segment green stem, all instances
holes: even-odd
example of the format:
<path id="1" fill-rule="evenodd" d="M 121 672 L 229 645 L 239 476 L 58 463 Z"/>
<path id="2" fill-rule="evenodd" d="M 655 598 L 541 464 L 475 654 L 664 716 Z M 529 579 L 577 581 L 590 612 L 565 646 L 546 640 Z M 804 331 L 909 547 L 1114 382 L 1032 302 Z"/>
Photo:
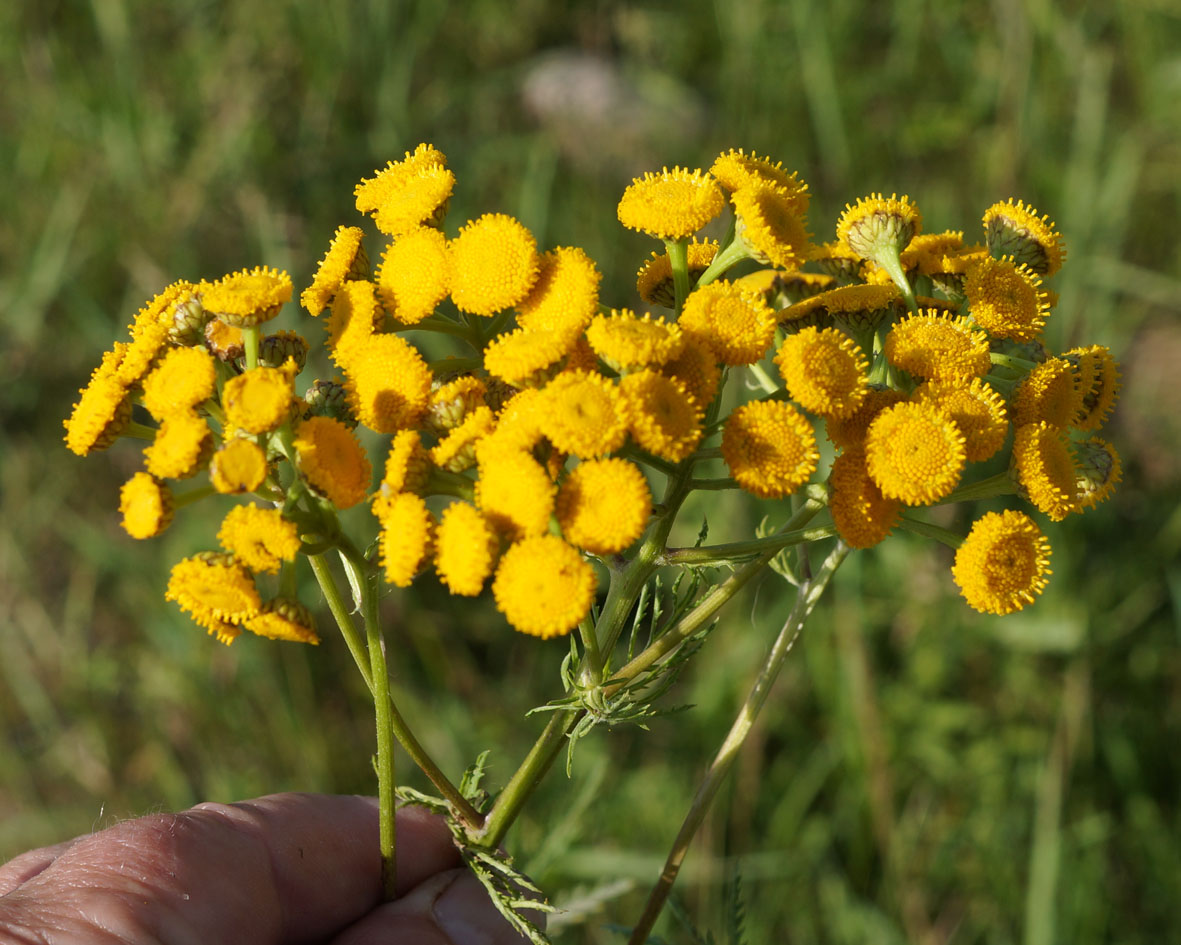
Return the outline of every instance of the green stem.
<path id="1" fill-rule="evenodd" d="M 940 526 L 910 518 L 904 515 L 899 519 L 899 525 L 902 529 L 918 535 L 936 540 L 953 549 L 958 549 L 963 541 L 963 537 Z"/>
<path id="2" fill-rule="evenodd" d="M 662 557 L 661 564 L 689 565 L 704 565 L 729 563 L 741 558 L 756 556 L 771 549 L 780 549 L 802 543 L 822 540 L 837 536 L 835 525 L 808 529 L 801 529 L 779 533 L 759 539 L 710 546 L 669 549 Z"/>
<path id="3" fill-rule="evenodd" d="M 259 348 L 260 332 L 256 325 L 242 328 L 242 332 L 244 348 L 246 370 L 257 369 Z"/>
<path id="4" fill-rule="evenodd" d="M 967 501 L 976 501 L 1000 496 L 1017 494 L 1017 488 L 1009 473 L 1005 471 L 977 482 L 962 486 L 934 504 L 941 505 Z"/>
<path id="5" fill-rule="evenodd" d="M 723 477 L 721 478 L 711 478 L 693 479 L 690 484 L 690 488 L 695 491 L 708 490 L 712 490 L 716 491 L 741 488 L 732 477 Z"/>
<path id="6" fill-rule="evenodd" d="M 482 360 L 477 358 L 464 358 L 449 356 L 444 358 L 428 361 L 427 364 L 433 376 L 437 377 L 474 371 L 482 366 Z"/>
<path id="7" fill-rule="evenodd" d="M 776 383 L 761 363 L 756 362 L 747 366 L 749 370 L 765 393 L 770 394 L 774 394 L 782 390 L 782 386 Z"/>
<path id="8" fill-rule="evenodd" d="M 212 495 L 217 491 L 210 485 L 193 489 L 181 494 L 174 495 L 174 508 L 179 509 Z"/>
<path id="9" fill-rule="evenodd" d="M 791 650 L 815 604 L 850 551 L 849 547 L 838 541 L 816 577 L 801 583 L 793 609 L 778 635 L 755 681 L 728 734 L 711 763 L 673 844 L 660 877 L 651 892 L 644 911 L 632 932 L 628 945 L 644 945 L 675 881 L 690 844 L 764 705 L 787 654 Z"/>
<path id="10" fill-rule="evenodd" d="M 734 239 L 716 255 L 709 266 L 697 281 L 697 287 L 706 285 L 714 281 L 735 265 L 744 260 L 750 258 L 750 253 L 742 240 Z"/>
<path id="11" fill-rule="evenodd" d="M 667 252 L 674 281 L 675 303 L 675 311 L 679 317 L 689 292 L 687 240 L 683 238 L 679 240 L 665 240 Z"/>
<path id="12" fill-rule="evenodd" d="M 1009 368 L 1021 374 L 1026 374 L 1038 367 L 1037 363 L 998 352 L 991 352 L 990 359 L 992 364 Z"/>
<path id="13" fill-rule="evenodd" d="M 365 646 L 352 620 L 350 610 L 339 590 L 324 554 L 316 554 L 307 556 L 331 612 L 368 689 L 373 693 L 373 684 L 369 659 L 365 651 Z"/>
<path id="14" fill-rule="evenodd" d="M 119 435 L 150 442 L 155 440 L 158 429 L 133 420 L 128 422 L 127 426 L 123 429 Z"/>
<path id="15" fill-rule="evenodd" d="M 460 338 L 479 350 L 478 338 L 473 335 L 469 326 L 439 315 L 431 315 L 407 328 L 430 331 L 451 335 Z"/>

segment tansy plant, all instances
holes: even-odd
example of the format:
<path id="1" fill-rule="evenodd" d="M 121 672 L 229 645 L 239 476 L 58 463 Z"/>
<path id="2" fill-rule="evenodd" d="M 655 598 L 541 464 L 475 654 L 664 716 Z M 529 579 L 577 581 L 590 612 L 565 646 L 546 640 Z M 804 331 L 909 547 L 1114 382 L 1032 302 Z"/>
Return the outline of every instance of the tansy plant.
<path id="1" fill-rule="evenodd" d="M 164 595 L 226 645 L 245 631 L 274 639 L 318 644 L 317 620 L 297 595 L 297 569 L 306 561 L 376 703 L 381 853 L 392 898 L 395 799 L 428 804 L 449 816 L 457 842 L 510 921 L 537 943 L 546 939 L 526 913 L 544 902 L 499 848 L 506 832 L 558 755 L 597 725 L 643 721 L 739 589 L 770 568 L 795 587 L 796 600 L 728 737 L 706 775 L 631 941 L 644 942 L 692 838 L 808 614 L 846 556 L 904 528 L 956 548 L 951 577 L 971 608 L 1004 615 L 1030 605 L 1048 582 L 1050 546 L 1030 511 L 1056 521 L 1106 500 L 1121 475 L 1117 452 L 1094 433 L 1110 414 L 1119 386 L 1118 365 L 1102 345 L 1051 353 L 1041 338 L 1057 297 L 1043 285 L 1065 260 L 1061 235 L 1047 218 L 1019 200 L 989 206 L 977 243 L 960 232 L 923 233 L 919 210 L 908 197 L 870 195 L 845 208 L 831 243 L 814 245 L 807 230 L 808 187 L 776 162 L 732 149 L 705 170 L 666 169 L 633 181 L 618 203 L 619 222 L 660 242 L 638 273 L 635 307 L 605 307 L 595 262 L 576 246 L 542 251 L 526 227 L 509 215 L 491 212 L 452 230 L 445 215 L 456 178 L 437 149 L 425 144 L 356 185 L 356 205 L 386 238 L 373 268 L 359 226 L 340 226 L 300 300 L 309 336 L 269 327 L 294 296 L 289 274 L 264 267 L 167 287 L 136 314 L 129 335 L 104 355 L 65 425 L 67 447 L 82 456 L 126 438 L 144 440 L 143 467 L 121 489 L 122 526 L 136 539 L 160 535 L 178 510 L 217 492 L 242 496 L 216 532 L 220 547 L 176 563 Z M 565 692 L 545 706 L 547 724 L 517 771 L 493 795 L 482 789 L 482 759 L 455 785 L 414 735 L 390 691 L 378 600 L 432 573 L 459 597 L 490 593 L 511 628 L 534 637 L 570 636 L 569 652 L 556 671 Z M 738 489 L 767 502 L 760 534 L 718 544 L 672 545 L 670 535 L 691 492 Z M 923 520 L 924 507 L 1011 495 L 1013 509 L 981 515 L 965 538 Z M 394 742 L 430 777 L 438 797 L 394 789 Z M 302 381 L 310 349 L 321 346 L 338 371 L 332 380 Z M 415 343 L 425 331 L 447 337 L 455 356 L 429 361 Z M 356 534 L 344 531 L 337 512 L 365 503 L 372 514 Z M 358 424 L 384 436 L 381 456 L 370 456 L 354 432 Z M 836 447 L 832 464 L 820 464 L 819 436 Z M 719 242 L 697 235 L 718 218 Z"/>

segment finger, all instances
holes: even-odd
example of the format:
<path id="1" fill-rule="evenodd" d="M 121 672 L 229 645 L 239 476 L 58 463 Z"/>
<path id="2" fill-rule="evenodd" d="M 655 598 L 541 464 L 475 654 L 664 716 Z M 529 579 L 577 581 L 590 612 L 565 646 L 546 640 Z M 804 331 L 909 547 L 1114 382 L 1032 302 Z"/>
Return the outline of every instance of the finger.
<path id="1" fill-rule="evenodd" d="M 320 940 L 370 911 L 380 900 L 380 858 L 377 850 L 377 804 L 370 798 L 285 794 L 229 805 L 202 805 L 180 814 L 152 816 L 124 823 L 79 840 L 39 874 L 30 879 L 1 904 L 47 908 L 65 926 L 82 929 L 86 920 L 124 937 L 128 941 L 281 943 Z M 406 889 L 460 861 L 444 822 L 420 809 L 409 808 L 399 813 L 399 888 Z"/>
<path id="2" fill-rule="evenodd" d="M 12 891 L 24 882 L 43 871 L 66 849 L 72 845 L 73 841 L 67 841 L 58 844 L 33 850 L 19 855 L 0 866 L 0 898 Z"/>

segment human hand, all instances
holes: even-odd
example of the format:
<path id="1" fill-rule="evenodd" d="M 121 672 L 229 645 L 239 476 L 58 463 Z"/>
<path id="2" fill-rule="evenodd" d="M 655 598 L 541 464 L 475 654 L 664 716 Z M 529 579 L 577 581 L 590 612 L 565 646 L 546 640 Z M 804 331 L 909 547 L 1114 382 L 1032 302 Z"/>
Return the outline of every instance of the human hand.
<path id="1" fill-rule="evenodd" d="M 372 797 L 280 794 L 232 804 L 202 804 L 182 813 L 150 815 L 19 856 L 0 867 L 0 945 L 39 943 L 58 945 L 149 945 L 329 943 L 335 945 L 517 945 L 524 941 L 497 912 L 477 878 L 465 867 L 443 820 L 422 808 L 408 807 L 397 812 L 397 900 L 381 904 L 377 804 Z"/>

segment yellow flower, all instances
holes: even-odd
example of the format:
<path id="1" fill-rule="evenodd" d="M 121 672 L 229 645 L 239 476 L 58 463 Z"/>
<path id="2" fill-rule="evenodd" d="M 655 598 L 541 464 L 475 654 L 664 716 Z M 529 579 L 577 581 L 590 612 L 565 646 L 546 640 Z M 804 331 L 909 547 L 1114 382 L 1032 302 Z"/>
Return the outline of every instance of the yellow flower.
<path id="1" fill-rule="evenodd" d="M 521 540 L 510 547 L 501 560 L 493 584 L 493 592 L 496 604 L 511 625 L 520 632 L 544 638 L 566 634 L 576 626 L 589 611 L 597 589 L 597 581 L 593 567 L 570 545 L 554 535 L 539 535 Z"/>
<path id="2" fill-rule="evenodd" d="M 213 436 L 205 420 L 194 413 L 176 413 L 164 418 L 152 444 L 144 450 L 145 468 L 156 478 L 184 479 L 193 476 L 211 457 L 213 449 Z"/>
<path id="3" fill-rule="evenodd" d="M 329 334 L 327 344 L 332 350 L 332 358 L 339 365 L 344 366 L 355 351 L 365 346 L 384 323 L 384 313 L 377 299 L 375 286 L 371 281 L 353 280 L 345 283 L 334 297 L 326 327 Z"/>
<path id="4" fill-rule="evenodd" d="M 382 303 L 390 314 L 402 325 L 416 324 L 429 316 L 450 292 L 449 258 L 445 236 L 439 230 L 428 227 L 417 227 L 406 232 L 390 243 L 384 253 L 377 274 L 377 291 Z"/>
<path id="5" fill-rule="evenodd" d="M 435 567 L 440 579 L 454 595 L 477 596 L 481 591 L 496 562 L 499 546 L 499 538 L 482 513 L 471 504 L 456 501 L 444 510 L 437 529 Z"/>
<path id="6" fill-rule="evenodd" d="M 367 278 L 369 265 L 363 244 L 363 232 L 360 227 L 340 226 L 336 230 L 325 255 L 318 267 L 311 285 L 301 292 L 300 302 L 311 315 L 318 316 L 327 307 L 346 280 Z"/>
<path id="7" fill-rule="evenodd" d="M 863 445 L 869 426 L 881 411 L 890 406 L 908 399 L 902 391 L 870 387 L 858 408 L 846 417 L 825 417 L 826 436 L 836 446 L 843 449 Z"/>
<path id="8" fill-rule="evenodd" d="M 505 214 L 486 214 L 466 224 L 448 246 L 452 284 L 451 297 L 457 308 L 464 312 L 488 316 L 516 305 L 526 298 L 538 278 L 540 264 L 535 238 L 519 221 Z"/>
<path id="9" fill-rule="evenodd" d="M 222 394 L 222 404 L 228 423 L 252 434 L 259 434 L 276 429 L 290 418 L 295 406 L 292 372 L 281 368 L 257 367 L 233 378 L 225 384 Z"/>
<path id="10" fill-rule="evenodd" d="M 1122 470 L 1120 458 L 1114 447 L 1109 443 L 1099 438 L 1093 438 L 1076 446 L 1077 489 L 1081 505 L 1085 508 L 1091 508 L 1108 498 L 1121 478 Z"/>
<path id="11" fill-rule="evenodd" d="M 913 273 L 929 276 L 943 272 L 943 262 L 948 253 L 955 253 L 963 248 L 963 231 L 945 231 L 938 233 L 916 235 L 901 254 L 900 259 L 903 269 L 909 274 Z"/>
<path id="12" fill-rule="evenodd" d="M 314 619 L 310 611 L 296 600 L 285 598 L 277 598 L 265 603 L 255 615 L 243 621 L 243 626 L 255 634 L 271 639 L 317 645 L 320 641 L 315 629 Z"/>
<path id="13" fill-rule="evenodd" d="M 428 564 L 432 554 L 434 537 L 434 518 L 421 497 L 412 493 L 399 493 L 375 505 L 381 524 L 380 553 L 386 581 L 400 587 L 409 587 L 416 575 Z"/>
<path id="14" fill-rule="evenodd" d="M 1046 215 L 1039 215 L 1035 209 L 1020 200 L 1015 202 L 1011 199 L 994 204 L 986 210 L 983 219 L 986 240 L 990 253 L 996 256 L 1010 256 L 1036 273 L 1052 276 L 1060 269 L 1066 254 L 1061 235 Z"/>
<path id="15" fill-rule="evenodd" d="M 680 381 L 646 368 L 621 378 L 619 389 L 622 402 L 622 413 L 632 437 L 641 448 L 671 462 L 679 462 L 694 451 L 703 436 L 703 411 Z"/>
<path id="16" fill-rule="evenodd" d="M 230 555 L 205 552 L 180 561 L 172 569 L 164 599 L 174 601 L 199 624 L 218 636 L 219 640 L 228 644 L 238 634 L 224 628 L 224 624 L 236 625 L 256 614 L 262 604 L 251 573 Z"/>
<path id="17" fill-rule="evenodd" d="M 381 488 L 382 494 L 391 495 L 403 492 L 419 492 L 425 487 L 431 468 L 430 456 L 423 445 L 418 429 L 399 430 L 392 438 L 387 456 Z"/>
<path id="18" fill-rule="evenodd" d="M 613 310 L 610 315 L 595 316 L 586 332 L 586 338 L 594 350 L 612 369 L 622 372 L 639 368 L 660 366 L 676 357 L 684 346 L 685 340 L 679 325 L 658 319 L 654 320 L 647 312 L 641 319 L 631 309 Z"/>
<path id="19" fill-rule="evenodd" d="M 267 462 L 265 452 L 249 438 L 233 438 L 213 454 L 210 464 L 210 480 L 216 491 L 225 494 L 232 494 L 256 491 L 264 482 L 267 472 Z"/>
<path id="20" fill-rule="evenodd" d="M 1050 551 L 1049 542 L 1029 517 L 1018 511 L 1006 511 L 1001 513 L 989 512 L 976 522 L 956 553 L 952 571 L 954 579 L 967 603 L 979 612 L 1002 615 L 1021 610 L 1041 593 L 1051 572 L 1048 566 Z"/>
<path id="21" fill-rule="evenodd" d="M 809 327 L 786 338 L 775 359 L 791 396 L 805 409 L 826 417 L 848 417 L 856 411 L 863 401 L 868 390 L 868 362 L 857 343 L 837 329 Z"/>
<path id="22" fill-rule="evenodd" d="M 430 452 L 430 456 L 435 465 L 454 473 L 460 473 L 472 467 L 476 462 L 475 445 L 482 439 L 490 434 L 495 424 L 492 409 L 486 406 L 480 406 L 471 412 L 460 425 L 448 433 Z"/>
<path id="23" fill-rule="evenodd" d="M 555 374 L 560 366 L 559 362 L 568 354 L 575 339 L 575 335 L 567 331 L 519 328 L 499 336 L 489 343 L 484 351 L 484 366 L 489 373 L 514 386 L 535 386 L 543 384 Z"/>
<path id="24" fill-rule="evenodd" d="M 1118 365 L 1107 346 L 1093 345 L 1088 347 L 1071 349 L 1062 356 L 1073 366 L 1081 402 L 1078 412 L 1070 421 L 1070 425 L 1080 430 L 1089 431 L 1099 429 L 1106 421 L 1114 406 L 1120 387 L 1120 374 Z"/>
<path id="25" fill-rule="evenodd" d="M 685 391 L 692 396 L 696 403 L 704 409 L 713 401 L 717 393 L 721 377 L 721 371 L 716 362 L 712 350 L 696 339 L 687 337 L 681 352 L 678 356 L 662 366 L 661 372 L 681 384 Z"/>
<path id="26" fill-rule="evenodd" d="M 290 277 L 286 272 L 261 266 L 248 270 L 242 270 L 225 276 L 216 282 L 200 284 L 203 307 L 222 321 L 239 328 L 254 326 L 275 317 L 283 305 L 291 298 L 293 289 Z"/>
<path id="27" fill-rule="evenodd" d="M 885 198 L 879 193 L 858 199 L 855 205 L 846 205 L 846 209 L 838 221 L 837 232 L 838 241 L 845 244 L 857 257 L 881 263 L 883 259 L 897 258 L 915 236 L 921 232 L 921 215 L 917 207 L 912 204 L 907 196 Z"/>
<path id="28" fill-rule="evenodd" d="M 966 462 L 978 462 L 988 459 L 1001 449 L 1007 436 L 1008 426 L 1006 405 L 1001 395 L 979 377 L 966 384 L 961 381 L 928 381 L 915 390 L 913 399 L 936 407 L 952 420 L 964 435 Z"/>
<path id="29" fill-rule="evenodd" d="M 627 228 L 640 231 L 660 239 L 675 240 L 689 237 L 720 213 L 725 205 L 723 193 L 714 180 L 699 169 L 692 170 L 675 167 L 671 170 L 664 168 L 660 174 L 646 173 L 642 179 L 637 178 L 626 188 L 617 208 L 618 219 Z"/>
<path id="30" fill-rule="evenodd" d="M 1064 431 L 1043 421 L 1017 427 L 1012 453 L 1013 466 L 1020 491 L 1033 505 L 1054 521 L 1061 521 L 1069 513 L 1079 511 L 1080 499 L 1077 479 L 1079 472 L 1066 435 Z"/>
<path id="31" fill-rule="evenodd" d="M 213 396 L 216 382 L 216 370 L 213 358 L 202 348 L 176 348 L 169 351 L 143 381 L 143 405 L 158 421 L 171 413 L 189 410 Z"/>
<path id="32" fill-rule="evenodd" d="M 653 250 L 651 257 L 637 273 L 637 292 L 647 304 L 675 308 L 675 289 L 670 258 L 667 253 L 659 254 Z M 700 241 L 695 237 L 687 246 L 689 285 L 694 285 L 711 264 L 719 249 L 717 241 Z"/>
<path id="33" fill-rule="evenodd" d="M 718 361 L 728 365 L 753 364 L 761 358 L 774 339 L 776 323 L 775 313 L 758 293 L 751 292 L 725 280 L 719 280 L 696 289 L 687 297 L 679 322 L 683 331 L 711 349 Z"/>
<path id="34" fill-rule="evenodd" d="M 559 247 L 540 257 L 537 279 L 528 295 L 517 304 L 519 326 L 531 330 L 548 330 L 575 335 L 586 327 L 598 308 L 598 289 L 602 276 L 594 262 L 582 249 L 575 247 Z"/>
<path id="35" fill-rule="evenodd" d="M 379 230 L 387 235 L 396 236 L 425 222 L 435 225 L 441 224 L 455 183 L 454 173 L 447 169 L 444 155 L 429 144 L 420 144 L 412 154 L 408 152 L 400 163 L 390 162 L 372 178 L 363 180 L 355 187 L 356 207 L 359 212 L 372 214 Z"/>
<path id="36" fill-rule="evenodd" d="M 346 365 L 346 391 L 350 408 L 361 423 L 378 433 L 390 433 L 416 425 L 425 413 L 429 403 L 433 378 L 430 369 L 417 350 L 401 337 L 391 334 L 374 335 L 365 345 L 352 350 Z"/>
<path id="37" fill-rule="evenodd" d="M 868 472 L 864 448 L 860 445 L 847 448 L 834 459 L 829 477 L 829 509 L 838 532 L 843 540 L 853 548 L 870 548 L 886 538 L 899 519 L 900 504 L 898 500 L 885 497 Z"/>
<path id="38" fill-rule="evenodd" d="M 168 286 L 145 305 L 136 315 L 131 326 L 132 343 L 123 351 L 117 371 L 119 379 L 127 386 L 135 385 L 149 371 L 155 359 L 166 343 L 173 328 L 172 308 L 179 300 L 188 298 L 196 287 L 192 283 L 181 281 Z"/>
<path id="39" fill-rule="evenodd" d="M 1022 341 L 1030 341 L 1039 337 L 1044 327 L 1049 311 L 1048 294 L 1041 290 L 1041 278 L 1025 265 L 1016 265 L 1012 258 L 995 259 L 984 256 L 968 269 L 963 284 L 963 288 L 973 320 L 992 335 Z"/>
<path id="40" fill-rule="evenodd" d="M 279 509 L 237 504 L 226 516 L 218 533 L 218 539 L 224 547 L 253 572 L 278 573 L 282 561 L 294 561 L 301 545 L 298 531 L 294 523 L 284 518 Z"/>
<path id="41" fill-rule="evenodd" d="M 819 460 L 814 431 L 809 421 L 788 403 L 780 401 L 755 401 L 743 405 L 733 411 L 725 421 L 721 447 L 723 458 L 733 477 L 742 489 L 761 498 L 776 498 L 792 494 L 806 482 L 816 470 Z"/>
<path id="42" fill-rule="evenodd" d="M 172 521 L 174 512 L 174 502 L 172 493 L 166 485 L 147 473 L 142 471 L 134 474 L 121 488 L 119 509 L 123 517 L 121 525 L 128 534 L 137 539 L 145 539 L 157 536 L 165 530 Z"/>
<path id="43" fill-rule="evenodd" d="M 474 409 L 484 405 L 487 388 L 484 380 L 472 374 L 461 374 L 445 382 L 434 380 L 427 416 L 423 419 L 428 429 L 440 436 L 459 425 Z"/>
<path id="44" fill-rule="evenodd" d="M 798 330 L 809 326 L 801 320 L 810 315 L 817 324 L 858 331 L 878 328 L 888 317 L 904 310 L 898 288 L 891 283 L 890 285 L 849 285 L 813 294 L 793 304 L 778 314 L 780 322 L 790 322 Z"/>
<path id="45" fill-rule="evenodd" d="M 525 451 L 531 450 L 542 438 L 541 419 L 545 398 L 541 390 L 536 388 L 526 388 L 514 394 L 503 404 L 497 415 L 497 424 L 492 434 L 484 441 L 496 448 L 503 446 Z"/>
<path id="46" fill-rule="evenodd" d="M 733 192 L 732 199 L 736 220 L 736 234 L 743 242 L 754 259 L 763 264 L 772 264 L 787 270 L 798 269 L 808 257 L 810 247 L 799 194 L 783 187 L 768 183 L 747 184 Z"/>
<path id="47" fill-rule="evenodd" d="M 544 388 L 538 405 L 540 431 L 561 451 L 585 458 L 607 455 L 622 446 L 627 434 L 627 426 L 621 415 L 619 391 L 606 377 L 584 371 L 568 371 L 559 375 Z"/>
<path id="48" fill-rule="evenodd" d="M 743 149 L 731 149 L 719 155 L 710 168 L 710 173 L 727 191 L 734 192 L 753 185 L 771 185 L 782 189 L 790 194 L 796 203 L 795 213 L 802 216 L 806 212 L 808 205 L 807 185 L 799 179 L 796 172 L 787 172 L 780 162 L 771 163 L 769 158 L 761 158 L 756 153 L 746 154 Z"/>
<path id="49" fill-rule="evenodd" d="M 809 260 L 816 263 L 827 274 L 842 281 L 862 281 L 863 258 L 839 239 L 830 243 L 825 243 L 812 250 Z"/>
<path id="50" fill-rule="evenodd" d="M 1016 389 L 1013 400 L 1013 421 L 1016 426 L 1021 426 L 1043 420 L 1057 427 L 1067 427 L 1082 410 L 1082 392 L 1077 389 L 1075 372 L 1071 364 L 1063 358 L 1050 358 L 1033 369 L 1021 382 Z"/>
<path id="51" fill-rule="evenodd" d="M 950 494 L 958 485 L 966 460 L 966 438 L 953 421 L 937 408 L 926 403 L 902 402 L 880 411 L 868 429 L 865 444 L 868 472 L 885 497 L 897 499 L 909 505 L 931 505 Z"/>
<path id="52" fill-rule="evenodd" d="M 932 310 L 905 318 L 897 323 L 886 337 L 885 354 L 891 364 L 917 377 L 929 379 L 952 380 L 964 380 L 985 375 L 991 366 L 988 336 L 983 332 L 972 329 L 966 317 L 946 316 Z"/>
<path id="53" fill-rule="evenodd" d="M 241 329 L 215 318 L 209 320 L 204 327 L 204 334 L 205 344 L 212 354 L 224 363 L 232 362 L 244 356 L 244 337 Z"/>
<path id="54" fill-rule="evenodd" d="M 559 489 L 556 506 L 556 515 L 565 539 L 574 545 L 594 554 L 603 555 L 621 552 L 635 542 L 645 531 L 652 508 L 651 494 L 646 478 L 637 466 L 622 458 L 582 461 L 566 478 Z"/>
<path id="55" fill-rule="evenodd" d="M 341 422 L 328 417 L 312 417 L 303 421 L 296 427 L 294 444 L 298 455 L 298 465 L 305 479 L 314 489 L 323 494 L 339 509 L 349 508 L 363 500 L 371 482 L 371 467 L 365 451 L 353 433 Z"/>
<path id="56" fill-rule="evenodd" d="M 117 375 L 99 367 L 93 374 L 87 386 L 79 391 L 81 397 L 73 406 L 70 417 L 64 421 L 66 446 L 75 454 L 83 457 L 93 451 L 106 449 L 116 441 L 131 421 L 132 407 L 126 384 Z"/>
<path id="57" fill-rule="evenodd" d="M 502 533 L 514 540 L 530 535 L 538 535 L 547 531 L 554 502 L 555 486 L 544 468 L 528 453 L 508 447 L 480 451 L 479 475 L 475 487 L 476 503 L 490 522 Z"/>

